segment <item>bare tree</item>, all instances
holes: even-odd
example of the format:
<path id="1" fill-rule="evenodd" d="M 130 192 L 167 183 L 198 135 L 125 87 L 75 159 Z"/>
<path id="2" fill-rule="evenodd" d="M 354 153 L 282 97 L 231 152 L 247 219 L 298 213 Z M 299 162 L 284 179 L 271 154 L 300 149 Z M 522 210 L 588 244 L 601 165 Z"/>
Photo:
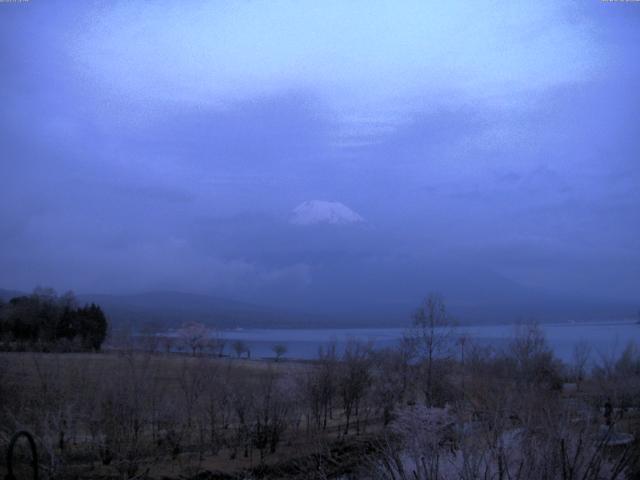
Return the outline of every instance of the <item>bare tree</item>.
<path id="1" fill-rule="evenodd" d="M 275 360 L 278 361 L 286 354 L 287 350 L 287 346 L 283 344 L 277 344 L 272 347 L 273 352 L 276 356 Z"/>
<path id="2" fill-rule="evenodd" d="M 356 340 L 351 340 L 347 342 L 340 366 L 341 370 L 339 382 L 339 387 L 346 421 L 345 426 L 344 433 L 348 435 L 353 414 L 356 418 L 356 431 L 360 434 L 360 418 L 359 418 L 361 403 L 364 399 L 366 390 L 370 387 L 371 373 L 371 352 L 372 348 L 371 344 L 366 344 Z"/>
<path id="3" fill-rule="evenodd" d="M 189 323 L 181 328 L 178 332 L 179 337 L 184 345 L 191 350 L 193 356 L 202 351 L 205 346 L 210 334 L 210 329 L 202 324 L 198 323 Z"/>
<path id="4" fill-rule="evenodd" d="M 409 379 L 408 369 L 409 365 L 400 345 L 396 348 L 386 349 L 375 351 L 373 355 L 372 384 L 371 389 L 374 402 L 378 408 L 382 413 L 383 424 L 386 426 L 391 422 L 396 405 L 401 403 L 405 395 Z"/>
<path id="5" fill-rule="evenodd" d="M 208 445 L 212 454 L 216 454 L 223 442 L 223 432 L 227 429 L 229 421 L 230 396 L 229 379 L 231 372 L 229 368 L 220 368 L 217 362 L 209 362 L 206 366 L 207 370 L 204 400 L 204 414 L 206 429 L 208 432 Z"/>
<path id="6" fill-rule="evenodd" d="M 255 447 L 259 450 L 262 462 L 266 452 L 274 453 L 288 424 L 288 414 L 290 410 L 290 404 L 283 380 L 273 369 L 269 369 L 260 376 L 256 388 L 256 393 L 254 403 L 254 419 L 252 440 Z"/>
<path id="7" fill-rule="evenodd" d="M 159 337 L 159 340 L 160 348 L 167 354 L 171 353 L 175 346 L 175 339 L 172 337 L 168 335 L 163 335 Z"/>
<path id="8" fill-rule="evenodd" d="M 586 369 L 591 356 L 591 346 L 585 341 L 580 341 L 574 345 L 572 356 L 572 367 L 573 377 L 578 389 L 579 389 L 582 382 L 586 374 Z"/>
<path id="9" fill-rule="evenodd" d="M 559 370 L 560 366 L 547 342 L 543 330 L 535 323 L 528 323 L 518 327 L 513 338 L 509 343 L 506 354 L 508 359 L 513 362 L 513 375 L 522 384 L 534 385 L 544 383 L 548 386 L 557 386 L 560 382 Z"/>
<path id="10" fill-rule="evenodd" d="M 197 405 L 206 388 L 209 379 L 206 359 L 202 358 L 195 360 L 187 358 L 183 358 L 180 371 L 179 382 L 180 389 L 183 395 L 184 405 L 187 418 L 187 427 L 191 428 Z M 193 363 L 195 361 L 198 363 Z"/>
<path id="11" fill-rule="evenodd" d="M 210 347 L 215 356 L 220 357 L 224 357 L 224 351 L 226 343 L 227 342 L 221 330 L 215 329 L 210 336 Z"/>
<path id="12" fill-rule="evenodd" d="M 245 353 L 249 351 L 249 349 L 247 345 L 244 341 L 237 339 L 239 340 L 235 340 L 232 344 L 232 348 L 236 354 L 237 358 L 239 358 Z"/>
<path id="13" fill-rule="evenodd" d="M 448 358 L 451 353 L 454 331 L 454 325 L 446 309 L 443 298 L 439 294 L 431 293 L 413 316 L 413 326 L 406 336 L 408 341 L 413 342 L 417 353 L 424 366 L 424 387 L 425 403 L 431 407 L 434 403 L 434 367 L 436 360 Z"/>
<path id="14" fill-rule="evenodd" d="M 326 347 L 320 346 L 318 353 L 318 357 L 313 367 L 308 369 L 299 377 L 298 388 L 300 397 L 305 406 L 305 415 L 307 422 L 307 432 L 309 432 L 312 418 L 315 428 L 325 430 L 332 415 L 332 410 L 338 386 L 338 363 L 335 342 Z"/>

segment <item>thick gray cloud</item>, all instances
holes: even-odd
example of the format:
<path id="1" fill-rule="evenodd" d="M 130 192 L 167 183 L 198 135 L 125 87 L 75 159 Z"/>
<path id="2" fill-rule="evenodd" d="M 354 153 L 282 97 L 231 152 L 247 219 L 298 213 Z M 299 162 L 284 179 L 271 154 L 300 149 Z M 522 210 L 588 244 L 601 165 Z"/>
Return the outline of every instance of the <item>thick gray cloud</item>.
<path id="1" fill-rule="evenodd" d="M 463 2 L 393 4 L 328 2 L 321 7 L 303 2 L 213 4 L 195 1 L 146 3 L 36 2 L 0 4 L 1 111 L 0 116 L 0 287 L 29 289 L 38 283 L 81 291 L 123 292 L 159 288 L 214 293 L 253 301 L 316 309 L 328 304 L 350 310 L 377 302 L 403 310 L 427 290 L 440 289 L 462 304 L 532 289 L 570 296 L 635 301 L 640 294 L 640 90 L 640 64 L 635 60 L 640 33 L 640 8 L 630 3 L 496 2 L 482 8 Z M 287 222 L 293 207 L 313 198 L 342 202 L 367 220 L 366 225 L 300 227 Z"/>

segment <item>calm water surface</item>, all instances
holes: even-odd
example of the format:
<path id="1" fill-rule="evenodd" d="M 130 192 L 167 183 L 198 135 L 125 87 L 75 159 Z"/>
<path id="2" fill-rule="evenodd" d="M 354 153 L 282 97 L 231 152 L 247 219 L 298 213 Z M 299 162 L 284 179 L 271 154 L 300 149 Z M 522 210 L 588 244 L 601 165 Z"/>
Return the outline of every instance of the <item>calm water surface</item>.
<path id="1" fill-rule="evenodd" d="M 235 340 L 242 340 L 250 347 L 252 358 L 273 357 L 272 347 L 276 344 L 285 344 L 288 350 L 286 356 L 290 358 L 310 359 L 316 357 L 320 346 L 335 342 L 339 352 L 350 338 L 372 342 L 377 347 L 395 346 L 406 331 L 406 328 L 353 328 L 351 329 L 249 329 L 224 331 L 224 336 L 229 343 Z M 548 342 L 558 357 L 566 361 L 570 361 L 575 344 L 582 341 L 588 342 L 591 346 L 593 359 L 605 356 L 618 355 L 630 341 L 635 341 L 640 347 L 640 324 L 630 321 L 618 322 L 546 324 L 540 325 Z M 514 325 L 486 325 L 484 326 L 463 326 L 457 328 L 455 334 L 468 336 L 471 340 L 484 345 L 489 345 L 499 348 L 504 346 L 514 335 L 518 327 Z M 228 343 L 226 353 L 231 353 L 231 347 Z"/>

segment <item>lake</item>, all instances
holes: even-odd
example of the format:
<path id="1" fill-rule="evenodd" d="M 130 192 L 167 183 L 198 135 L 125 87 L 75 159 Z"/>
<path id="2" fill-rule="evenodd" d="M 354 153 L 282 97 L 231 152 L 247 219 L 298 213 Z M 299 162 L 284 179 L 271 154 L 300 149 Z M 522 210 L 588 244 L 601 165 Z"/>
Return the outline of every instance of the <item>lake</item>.
<path id="1" fill-rule="evenodd" d="M 276 344 L 284 344 L 287 348 L 286 358 L 311 359 L 316 357 L 320 346 L 335 342 L 339 352 L 350 338 L 372 342 L 377 348 L 395 345 L 406 331 L 406 328 L 347 328 L 345 329 L 241 329 L 224 331 L 223 336 L 228 342 L 224 352 L 231 355 L 232 351 L 230 343 L 236 340 L 242 340 L 249 346 L 252 358 L 273 357 L 272 347 Z M 570 362 L 573 349 L 578 342 L 585 341 L 592 347 L 592 360 L 620 354 L 631 340 L 640 345 L 640 325 L 632 321 L 619 321 L 615 322 L 546 324 L 540 325 L 549 344 L 558 358 Z M 500 348 L 505 345 L 515 335 L 517 325 L 474 325 L 457 327 L 455 334 L 468 336 L 471 341 Z"/>

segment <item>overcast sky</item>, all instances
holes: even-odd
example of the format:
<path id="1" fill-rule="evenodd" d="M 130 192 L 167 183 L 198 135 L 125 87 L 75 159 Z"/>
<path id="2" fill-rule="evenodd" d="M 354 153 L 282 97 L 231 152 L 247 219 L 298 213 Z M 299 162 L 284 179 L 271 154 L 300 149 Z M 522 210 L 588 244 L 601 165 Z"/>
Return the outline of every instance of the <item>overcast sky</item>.
<path id="1" fill-rule="evenodd" d="M 346 303 L 354 278 L 361 278 L 358 295 L 383 295 L 388 282 L 409 287 L 389 301 L 405 301 L 420 291 L 445 289 L 436 275 L 421 277 L 419 272 L 463 271 L 453 279 L 471 290 L 489 275 L 521 287 L 622 300 L 640 300 L 640 3 L 548 0 L 482 1 L 193 1 L 121 2 L 31 0 L 23 3 L 0 3 L 0 288 L 29 289 L 38 284 L 85 292 L 128 292 L 157 289 L 203 292 L 260 302 L 285 303 L 286 296 L 322 292 Z M 295 206 L 312 199 L 340 202 L 365 220 L 345 225 L 300 225 L 289 222 Z"/>

